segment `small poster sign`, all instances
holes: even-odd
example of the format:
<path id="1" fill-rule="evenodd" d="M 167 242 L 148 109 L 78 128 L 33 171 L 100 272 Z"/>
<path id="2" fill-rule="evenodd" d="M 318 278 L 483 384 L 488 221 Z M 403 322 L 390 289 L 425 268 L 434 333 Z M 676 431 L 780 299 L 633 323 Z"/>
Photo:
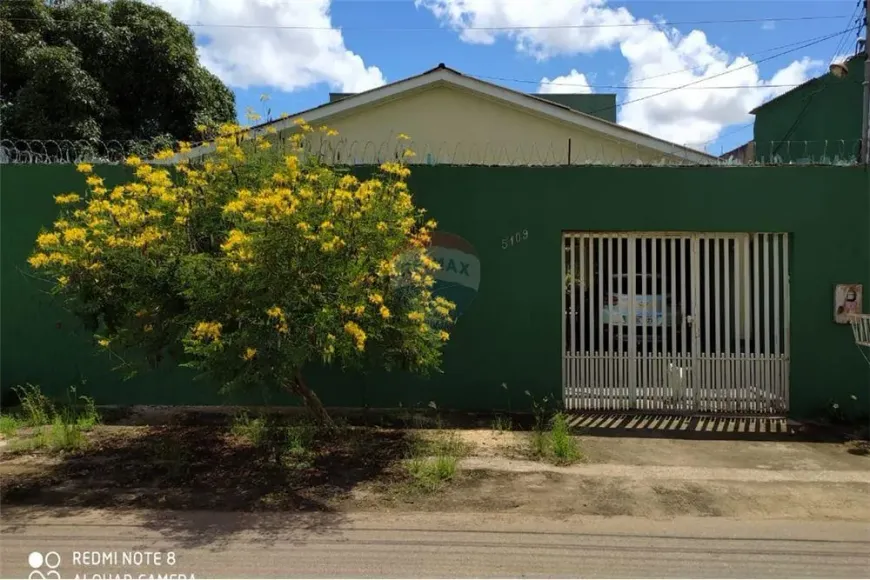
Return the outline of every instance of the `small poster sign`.
<path id="1" fill-rule="evenodd" d="M 837 284 L 835 289 L 834 306 L 834 318 L 836 323 L 841 324 L 846 324 L 850 323 L 850 315 L 862 313 L 863 287 L 861 284 Z"/>

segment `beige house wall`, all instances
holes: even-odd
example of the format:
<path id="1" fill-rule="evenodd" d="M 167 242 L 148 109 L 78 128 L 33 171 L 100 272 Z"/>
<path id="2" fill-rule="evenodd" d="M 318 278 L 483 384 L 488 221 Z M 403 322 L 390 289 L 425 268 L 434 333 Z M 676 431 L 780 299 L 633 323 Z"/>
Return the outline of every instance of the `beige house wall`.
<path id="1" fill-rule="evenodd" d="M 481 164 L 494 165 L 558 165 L 600 163 L 606 164 L 653 163 L 671 157 L 628 141 L 621 141 L 553 119 L 524 110 L 455 87 L 437 86 L 411 93 L 390 101 L 359 108 L 345 114 L 317 121 L 316 125 L 326 125 L 340 134 L 312 144 L 342 163 L 373 163 L 392 159 L 409 144 L 398 139 L 399 134 L 411 136 L 410 147 L 416 154 L 413 163 Z"/>

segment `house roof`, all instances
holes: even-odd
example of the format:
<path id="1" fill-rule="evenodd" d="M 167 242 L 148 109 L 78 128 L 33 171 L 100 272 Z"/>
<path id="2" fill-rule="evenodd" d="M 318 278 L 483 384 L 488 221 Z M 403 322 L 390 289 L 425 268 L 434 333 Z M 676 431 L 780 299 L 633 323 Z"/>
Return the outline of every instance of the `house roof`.
<path id="1" fill-rule="evenodd" d="M 815 77 L 763 103 L 750 111 L 750 114 L 754 114 L 774 103 L 781 102 L 782 99 L 787 96 L 806 87 L 812 86 L 821 83 L 830 78 L 831 74 L 830 73 L 826 73 L 820 76 Z M 854 61 L 863 60 L 865 55 L 863 54 L 857 54 L 845 60 L 844 63 L 851 63 Z"/>
<path id="2" fill-rule="evenodd" d="M 568 106 L 540 97 L 520 92 L 469 76 L 442 64 L 421 74 L 336 100 L 244 131 L 253 137 L 269 129 L 279 131 L 294 127 L 296 121 L 301 118 L 310 123 L 374 103 L 398 97 L 404 93 L 427 87 L 442 85 L 457 87 L 520 108 L 571 124 L 579 128 L 605 135 L 615 139 L 631 142 L 649 149 L 697 163 L 710 163 L 718 160 L 715 156 L 654 137 L 576 110 Z M 200 157 L 213 151 L 214 145 L 205 145 L 169 159 L 169 163 Z"/>
<path id="3" fill-rule="evenodd" d="M 537 93 L 531 95 L 539 98 L 559 104 L 567 106 L 576 111 L 589 114 L 613 123 L 617 121 L 616 115 L 617 111 L 616 97 L 616 93 L 580 93 L 576 94 L 548 93 L 543 94 Z"/>

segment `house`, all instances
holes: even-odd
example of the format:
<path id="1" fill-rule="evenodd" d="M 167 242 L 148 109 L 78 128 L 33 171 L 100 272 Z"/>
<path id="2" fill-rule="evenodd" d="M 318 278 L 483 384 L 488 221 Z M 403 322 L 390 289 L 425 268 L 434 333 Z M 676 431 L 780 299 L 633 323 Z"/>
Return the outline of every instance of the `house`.
<path id="1" fill-rule="evenodd" d="M 332 94 L 328 103 L 254 128 L 252 134 L 264 131 L 276 132 L 280 138 L 298 130 L 296 120 L 301 119 L 315 126 L 326 126 L 337 131 L 337 136 L 316 138 L 308 144 L 334 163 L 371 164 L 393 159 L 408 146 L 416 153 L 412 163 L 475 165 L 540 165 L 660 163 L 713 164 L 716 157 L 618 125 L 615 121 L 615 95 L 548 95 L 526 94 L 469 76 L 442 65 L 421 74 L 357 94 Z M 206 155 L 210 150 L 206 145 L 170 161 Z M 411 137 L 410 144 L 399 139 L 403 133 Z"/>
<path id="2" fill-rule="evenodd" d="M 729 162 L 750 163 L 755 161 L 755 141 L 750 141 L 722 155 L 721 159 Z"/>
<path id="3" fill-rule="evenodd" d="M 842 77 L 830 72 L 810 80 L 795 88 L 765 103 L 750 112 L 755 115 L 754 132 L 755 160 L 761 162 L 857 161 L 860 151 L 865 53 L 853 56 L 843 63 L 848 72 Z"/>

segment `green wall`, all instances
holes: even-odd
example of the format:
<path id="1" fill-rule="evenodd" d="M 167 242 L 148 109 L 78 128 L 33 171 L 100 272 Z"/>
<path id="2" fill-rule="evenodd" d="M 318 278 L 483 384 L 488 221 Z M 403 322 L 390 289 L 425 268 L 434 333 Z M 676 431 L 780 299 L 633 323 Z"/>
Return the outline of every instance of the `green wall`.
<path id="1" fill-rule="evenodd" d="M 536 396 L 560 394 L 561 231 L 566 230 L 714 231 L 785 232 L 792 234 L 791 276 L 792 414 L 799 417 L 818 413 L 828 402 L 859 394 L 866 405 L 870 369 L 853 343 L 850 327 L 832 323 L 834 283 L 865 283 L 865 312 L 870 310 L 870 181 L 863 167 L 807 167 L 632 168 L 624 167 L 497 168 L 436 166 L 415 168 L 410 182 L 418 203 L 438 219 L 442 230 L 458 234 L 475 246 L 482 267 L 478 296 L 461 317 L 445 353 L 444 373 L 427 379 L 379 372 L 357 377 L 320 369 L 309 370 L 310 381 L 328 405 L 386 407 L 425 405 L 434 400 L 439 407 L 472 410 L 528 407 L 527 389 Z M 18 166 L 0 167 L 0 195 L 2 222 L 2 388 L 28 381 L 56 393 L 86 377 L 86 389 L 102 404 L 217 404 L 225 402 L 263 402 L 260 392 L 225 399 L 206 381 L 191 382 L 191 373 L 167 367 L 124 383 L 111 369 L 111 362 L 93 348 L 74 322 L 27 272 L 25 261 L 40 225 L 51 223 L 57 213 L 51 195 L 80 189 L 81 179 L 70 166 Z M 96 171 L 110 182 L 124 177 L 122 167 L 99 167 Z M 503 250 L 502 239 L 527 229 L 529 239 Z M 266 400 L 273 405 L 290 402 L 280 394 Z"/>
<path id="2" fill-rule="evenodd" d="M 843 78 L 837 78 L 828 73 L 805 84 L 756 109 L 755 113 L 754 136 L 756 144 L 756 160 L 760 162 L 806 162 L 838 159 L 856 161 L 859 153 L 862 117 L 864 62 L 862 56 L 849 61 L 849 74 Z"/>

